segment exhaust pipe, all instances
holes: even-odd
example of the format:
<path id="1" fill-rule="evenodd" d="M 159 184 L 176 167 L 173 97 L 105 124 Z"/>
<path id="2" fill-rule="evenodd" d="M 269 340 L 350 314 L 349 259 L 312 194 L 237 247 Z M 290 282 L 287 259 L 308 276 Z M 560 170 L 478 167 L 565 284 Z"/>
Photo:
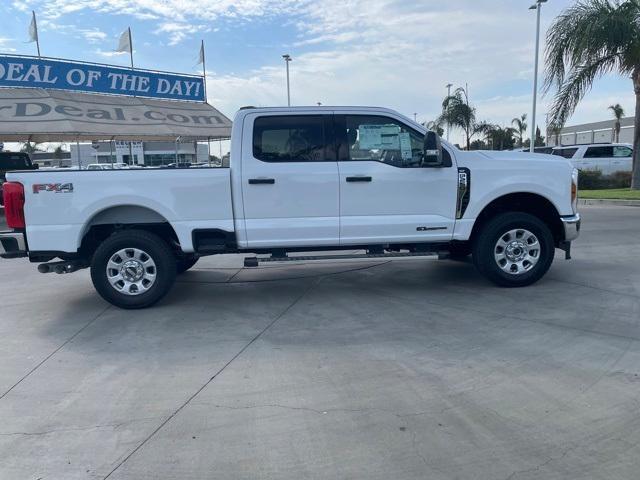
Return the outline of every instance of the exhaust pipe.
<path id="1" fill-rule="evenodd" d="M 74 262 L 61 261 L 57 262 L 45 263 L 38 265 L 37 269 L 41 273 L 49 273 L 54 272 L 60 274 L 72 273 L 80 269 L 88 267 L 87 263 L 81 262 Z"/>
<path id="2" fill-rule="evenodd" d="M 52 271 L 51 266 L 51 264 L 44 263 L 39 265 L 38 264 L 37 270 L 38 268 L 38 272 L 43 273 L 49 273 Z"/>

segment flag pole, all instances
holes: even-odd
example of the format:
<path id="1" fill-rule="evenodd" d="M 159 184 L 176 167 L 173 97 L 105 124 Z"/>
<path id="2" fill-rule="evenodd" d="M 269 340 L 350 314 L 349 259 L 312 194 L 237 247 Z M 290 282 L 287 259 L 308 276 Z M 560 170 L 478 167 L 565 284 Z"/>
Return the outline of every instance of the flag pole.
<path id="1" fill-rule="evenodd" d="M 202 59 L 203 71 L 203 84 L 205 103 L 207 102 L 207 95 L 206 74 L 205 53 L 204 44 L 204 40 L 201 40 Z"/>
<path id="2" fill-rule="evenodd" d="M 38 57 L 41 57 L 39 41 L 39 36 L 37 28 L 37 24 L 35 12 L 32 9 L 33 21 L 35 29 L 35 35 L 37 50 Z"/>
<path id="3" fill-rule="evenodd" d="M 132 38 L 131 29 L 129 26 L 128 29 L 129 40 L 130 54 L 131 67 L 132 71 L 134 69 L 133 54 L 133 43 Z"/>

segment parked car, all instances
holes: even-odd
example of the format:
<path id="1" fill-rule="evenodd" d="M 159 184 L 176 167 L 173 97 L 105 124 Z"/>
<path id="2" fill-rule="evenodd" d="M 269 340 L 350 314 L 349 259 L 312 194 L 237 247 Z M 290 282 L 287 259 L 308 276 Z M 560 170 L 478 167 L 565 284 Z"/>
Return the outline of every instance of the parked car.
<path id="1" fill-rule="evenodd" d="M 4 205 L 2 191 L 2 185 L 6 180 L 6 173 L 11 171 L 24 170 L 34 170 L 39 168 L 38 165 L 33 163 L 30 157 L 27 153 L 19 152 L 6 152 L 2 151 L 0 154 L 0 206 Z"/>
<path id="2" fill-rule="evenodd" d="M 591 144 L 553 147 L 552 155 L 561 156 L 570 160 L 574 166 L 580 170 L 600 170 L 605 176 L 620 171 L 631 172 L 632 168 L 632 158 L 633 152 L 632 145 L 623 143 L 605 144 Z"/>
<path id="3" fill-rule="evenodd" d="M 101 163 L 94 163 L 96 164 L 91 164 L 87 165 L 86 170 L 112 170 L 113 168 L 111 164 Z"/>
<path id="4" fill-rule="evenodd" d="M 463 257 L 471 254 L 478 271 L 500 286 L 517 287 L 533 284 L 548 271 L 558 247 L 569 257 L 571 243 L 578 235 L 581 220 L 577 210 L 577 172 L 568 161 L 547 155 L 508 152 L 460 151 L 399 113 L 383 108 L 343 107 L 247 108 L 236 113 L 231 136 L 231 168 L 122 170 L 103 175 L 98 172 L 10 172 L 5 188 L 5 200 L 11 207 L 6 217 L 10 231 L 0 233 L 1 257 L 28 257 L 43 272 L 69 273 L 89 266 L 94 287 L 108 302 L 123 308 L 144 308 L 165 297 L 178 274 L 192 267 L 201 255 L 245 254 L 245 266 L 254 267 L 264 262 L 319 261 L 338 258 Z M 294 256 L 288 254 L 323 251 L 331 254 Z"/>
<path id="5" fill-rule="evenodd" d="M 553 147 L 549 146 L 543 146 L 541 147 L 534 147 L 534 153 L 548 154 L 552 153 Z M 517 148 L 519 149 L 515 149 L 512 151 L 523 152 L 530 152 L 529 148 Z"/>

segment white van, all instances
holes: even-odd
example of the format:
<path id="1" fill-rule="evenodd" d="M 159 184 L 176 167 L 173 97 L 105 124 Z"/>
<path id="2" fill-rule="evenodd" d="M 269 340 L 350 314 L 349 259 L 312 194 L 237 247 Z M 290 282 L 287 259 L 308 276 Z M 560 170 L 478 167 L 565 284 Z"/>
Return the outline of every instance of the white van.
<path id="1" fill-rule="evenodd" d="M 591 144 L 554 147 L 552 154 L 570 159 L 574 166 L 580 170 L 600 170 L 605 176 L 620 171 L 631 172 L 632 168 L 632 158 L 633 150 L 631 144 L 615 143 L 613 144 Z"/>

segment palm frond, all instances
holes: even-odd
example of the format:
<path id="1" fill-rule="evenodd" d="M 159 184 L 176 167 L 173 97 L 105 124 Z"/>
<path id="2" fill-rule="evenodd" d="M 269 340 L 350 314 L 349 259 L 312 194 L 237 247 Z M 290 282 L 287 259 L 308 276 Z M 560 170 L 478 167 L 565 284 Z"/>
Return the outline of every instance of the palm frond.
<path id="1" fill-rule="evenodd" d="M 631 0 L 620 3 L 607 0 L 582 0 L 567 9 L 558 17 L 547 33 L 546 66 L 544 88 L 546 92 L 555 85 L 560 87 L 570 75 L 574 68 L 595 63 L 600 59 L 615 56 L 619 58 L 619 67 L 622 73 L 629 73 L 640 59 L 640 33 L 637 22 L 640 17 L 640 6 L 638 0 Z"/>
<path id="2" fill-rule="evenodd" d="M 566 121 L 573 112 L 580 101 L 591 88 L 595 79 L 618 68 L 619 64 L 619 60 L 617 55 L 614 54 L 602 57 L 586 65 L 581 65 L 573 68 L 569 75 L 556 94 L 552 105 L 550 122 L 554 124 L 564 125 Z"/>

